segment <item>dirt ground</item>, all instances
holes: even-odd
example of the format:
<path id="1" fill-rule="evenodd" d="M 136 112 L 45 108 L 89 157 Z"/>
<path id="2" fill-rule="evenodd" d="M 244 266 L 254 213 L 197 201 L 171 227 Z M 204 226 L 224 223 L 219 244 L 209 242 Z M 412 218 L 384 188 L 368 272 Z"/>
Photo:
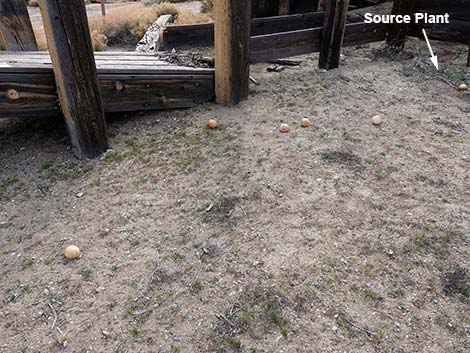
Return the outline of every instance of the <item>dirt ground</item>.
<path id="1" fill-rule="evenodd" d="M 277 73 L 266 73 L 266 65 L 255 65 L 251 73 L 261 84 L 252 86 L 249 99 L 231 109 L 211 103 L 192 109 L 113 117 L 108 125 L 112 149 L 100 159 L 79 162 L 72 156 L 63 124 L 55 120 L 0 120 L 0 352 L 461 352 L 470 351 L 470 283 L 469 279 L 470 219 L 470 92 L 458 92 L 451 84 L 470 80 L 470 70 L 464 66 L 466 47 L 433 43 L 443 66 L 439 75 L 432 69 L 424 42 L 410 39 L 406 54 L 397 57 L 380 50 L 384 44 L 345 49 L 340 69 L 324 72 L 316 69 L 317 55 L 302 56 L 302 66 Z M 71 243 L 83 250 L 78 261 L 65 261 L 62 250 Z M 221 125 L 216 131 L 206 128 L 207 119 L 216 117 Z M 312 122 L 311 128 L 299 128 L 299 120 L 307 116 Z M 289 123 L 292 131 L 283 135 L 278 130 L 281 122 Z M 382 126 L 371 125 L 371 116 L 382 115 Z"/>

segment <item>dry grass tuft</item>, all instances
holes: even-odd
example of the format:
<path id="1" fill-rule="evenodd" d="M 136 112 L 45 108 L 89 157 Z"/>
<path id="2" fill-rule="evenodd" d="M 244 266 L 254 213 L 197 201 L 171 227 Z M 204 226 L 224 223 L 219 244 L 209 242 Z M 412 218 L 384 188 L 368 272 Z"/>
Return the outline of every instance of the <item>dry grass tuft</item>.
<path id="1" fill-rule="evenodd" d="M 128 7 L 110 10 L 106 17 L 98 16 L 90 17 L 89 22 L 91 32 L 96 31 L 106 36 L 109 45 L 135 44 L 144 34 L 148 27 L 154 23 L 160 15 L 171 14 L 177 17 L 179 12 L 173 4 L 168 3 L 164 3 L 147 7 L 140 3 Z"/>
<path id="2" fill-rule="evenodd" d="M 213 11 L 213 0 L 201 0 L 201 4 L 202 10 L 204 13 L 212 13 Z"/>
<path id="3" fill-rule="evenodd" d="M 195 14 L 191 11 L 187 9 L 179 10 L 179 14 L 176 21 L 177 24 L 192 24 L 209 22 L 213 19 L 212 18 L 209 14 L 205 13 L 199 14 Z"/>
<path id="4" fill-rule="evenodd" d="M 174 16 L 177 24 L 186 24 L 207 22 L 211 20 L 210 15 L 206 13 L 200 14 L 195 14 L 191 11 L 186 9 L 180 10 L 173 4 L 168 2 L 164 2 L 160 4 L 150 6 L 146 6 L 142 3 L 138 3 L 128 6 L 120 8 L 110 9 L 105 17 L 100 16 L 93 16 L 89 18 L 89 24 L 93 45 L 94 51 L 101 51 L 106 50 L 107 46 L 120 46 L 135 45 L 145 33 L 145 32 L 161 15 L 170 14 Z M 43 50 L 47 49 L 47 43 L 43 30 L 38 28 L 34 28 L 35 33 L 39 48 Z"/>
<path id="5" fill-rule="evenodd" d="M 96 30 L 95 30 L 91 32 L 91 37 L 93 45 L 93 51 L 98 52 L 106 50 L 108 40 L 106 36 Z"/>

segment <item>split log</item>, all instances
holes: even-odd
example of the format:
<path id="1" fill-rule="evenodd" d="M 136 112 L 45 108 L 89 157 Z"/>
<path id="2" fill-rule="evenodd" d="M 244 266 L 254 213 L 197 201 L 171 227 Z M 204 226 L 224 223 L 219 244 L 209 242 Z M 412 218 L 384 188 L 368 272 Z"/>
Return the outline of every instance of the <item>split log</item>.
<path id="1" fill-rule="evenodd" d="M 162 34 L 164 29 L 171 23 L 174 21 L 174 17 L 170 14 L 166 14 L 159 17 L 147 30 L 142 38 L 139 42 L 136 47 L 136 52 L 152 52 L 159 51 L 163 46 Z"/>

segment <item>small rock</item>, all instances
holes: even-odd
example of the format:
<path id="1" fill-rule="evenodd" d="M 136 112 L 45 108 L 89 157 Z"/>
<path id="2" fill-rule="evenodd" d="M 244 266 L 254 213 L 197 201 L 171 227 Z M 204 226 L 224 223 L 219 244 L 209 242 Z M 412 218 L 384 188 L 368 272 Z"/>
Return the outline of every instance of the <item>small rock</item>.
<path id="1" fill-rule="evenodd" d="M 466 91 L 468 90 L 468 86 L 465 84 L 460 84 L 458 88 L 459 91 Z"/>

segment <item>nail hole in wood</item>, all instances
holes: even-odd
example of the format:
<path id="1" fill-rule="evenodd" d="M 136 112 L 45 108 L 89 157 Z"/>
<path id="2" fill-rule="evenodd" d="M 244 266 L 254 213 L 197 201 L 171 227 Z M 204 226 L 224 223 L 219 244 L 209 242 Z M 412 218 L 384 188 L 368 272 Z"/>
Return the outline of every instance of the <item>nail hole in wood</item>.
<path id="1" fill-rule="evenodd" d="M 14 89 L 10 89 L 7 91 L 7 95 L 8 99 L 12 100 L 16 100 L 20 98 L 20 97 L 19 93 L 15 90 Z"/>
<path id="2" fill-rule="evenodd" d="M 123 82 L 117 81 L 115 84 L 115 89 L 118 91 L 123 91 L 125 88 L 125 84 Z"/>

